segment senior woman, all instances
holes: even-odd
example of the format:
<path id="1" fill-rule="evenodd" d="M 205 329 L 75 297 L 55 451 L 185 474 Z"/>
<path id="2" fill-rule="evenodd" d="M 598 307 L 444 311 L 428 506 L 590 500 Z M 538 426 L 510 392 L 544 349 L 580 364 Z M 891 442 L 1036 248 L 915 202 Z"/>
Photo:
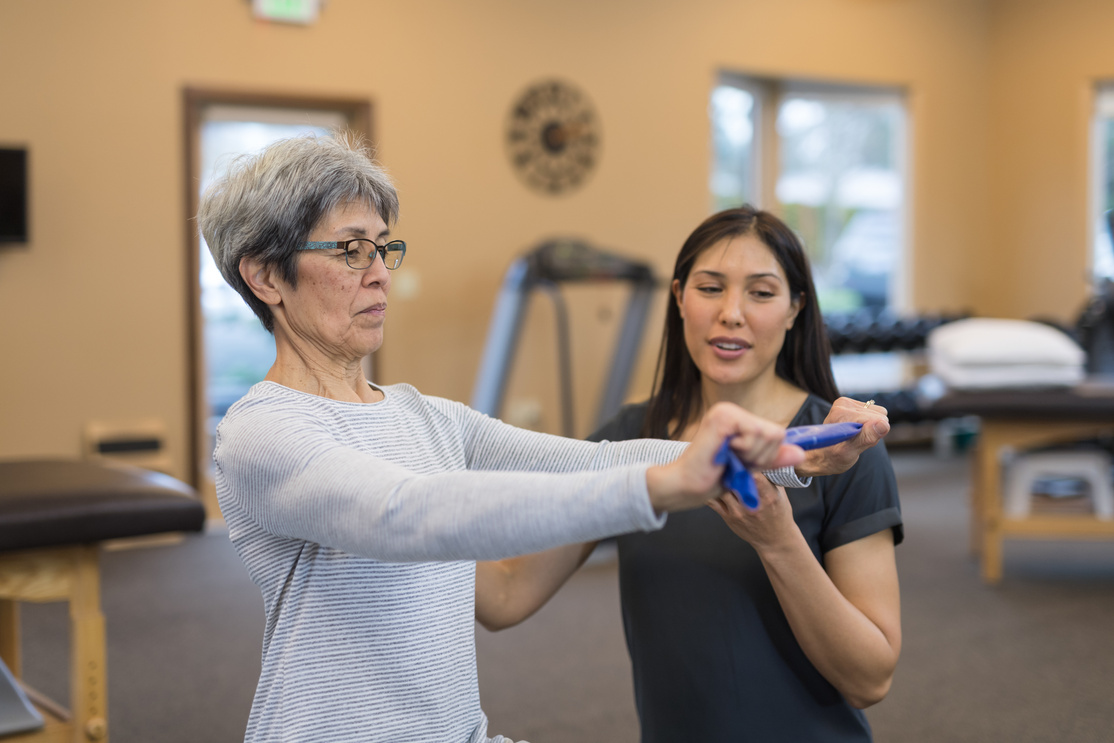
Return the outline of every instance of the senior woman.
<path id="1" fill-rule="evenodd" d="M 476 560 L 496 560 L 631 531 L 659 529 L 669 511 L 698 507 L 721 494 L 715 451 L 726 437 L 745 461 L 758 468 L 794 465 L 804 457 L 799 449 L 782 444 L 784 429 L 728 404 L 711 409 L 690 446 L 654 440 L 593 444 L 516 429 L 449 400 L 424 396 L 408 384 L 378 386 L 364 379 L 360 360 L 381 345 L 393 270 L 401 265 L 407 246 L 389 234 L 399 212 L 396 192 L 385 174 L 358 145 L 340 137 L 286 139 L 239 161 L 203 195 L 197 220 L 218 267 L 276 338 L 276 359 L 267 376 L 230 409 L 217 430 L 216 489 L 231 539 L 263 596 L 266 616 L 261 673 L 246 732 L 246 741 L 428 741 L 432 743 L 491 743 L 478 697 L 474 642 Z M 503 594 L 480 599 L 493 604 L 514 599 Z"/>

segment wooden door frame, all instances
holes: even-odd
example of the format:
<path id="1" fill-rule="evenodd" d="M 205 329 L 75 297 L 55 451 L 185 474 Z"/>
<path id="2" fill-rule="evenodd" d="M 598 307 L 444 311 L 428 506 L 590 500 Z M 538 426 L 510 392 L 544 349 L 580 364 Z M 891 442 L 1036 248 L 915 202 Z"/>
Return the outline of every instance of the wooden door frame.
<path id="1" fill-rule="evenodd" d="M 347 117 L 349 129 L 371 143 L 375 142 L 372 129 L 372 103 L 366 99 L 214 88 L 184 87 L 183 92 L 185 180 L 185 218 L 184 222 L 187 287 L 186 331 L 188 368 L 187 391 L 188 428 L 186 477 L 193 486 L 201 489 L 205 481 L 206 463 L 201 461 L 207 420 L 203 335 L 203 321 L 200 304 L 199 260 L 197 250 L 199 235 L 195 219 L 199 203 L 198 185 L 200 177 L 200 130 L 202 113 L 205 107 L 217 104 L 279 109 L 297 109 L 341 112 Z M 212 509 L 216 503 L 206 502 L 210 517 L 218 515 Z"/>

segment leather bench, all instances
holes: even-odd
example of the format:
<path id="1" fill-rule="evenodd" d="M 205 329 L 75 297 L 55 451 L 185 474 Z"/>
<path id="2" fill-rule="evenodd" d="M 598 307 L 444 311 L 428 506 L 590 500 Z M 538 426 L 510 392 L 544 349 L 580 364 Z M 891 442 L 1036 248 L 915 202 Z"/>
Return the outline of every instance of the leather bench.
<path id="1" fill-rule="evenodd" d="M 71 627 L 70 711 L 32 691 L 31 695 L 46 724 L 38 730 L 2 737 L 3 743 L 78 743 L 108 740 L 106 658 L 104 620 L 100 605 L 98 558 L 101 541 L 169 532 L 200 532 L 205 522 L 205 509 L 192 488 L 166 475 L 127 466 L 58 459 L 0 461 L 0 657 L 17 679 L 21 676 L 19 602 L 68 601 Z"/>

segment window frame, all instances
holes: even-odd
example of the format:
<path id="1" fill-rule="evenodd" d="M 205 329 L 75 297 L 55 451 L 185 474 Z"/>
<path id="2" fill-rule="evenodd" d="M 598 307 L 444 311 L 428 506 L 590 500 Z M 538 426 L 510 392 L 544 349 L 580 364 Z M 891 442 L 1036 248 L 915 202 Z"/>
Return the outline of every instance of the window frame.
<path id="1" fill-rule="evenodd" d="M 909 312 L 913 306 L 911 274 L 912 256 L 912 133 L 913 124 L 908 90 L 901 86 L 822 81 L 803 78 L 777 78 L 722 70 L 714 80 L 713 89 L 723 86 L 731 86 L 749 92 L 754 99 L 752 154 L 753 172 L 747 177 L 757 198 L 755 206 L 781 215 L 782 206 L 777 197 L 777 185 L 781 172 L 781 141 L 777 129 L 777 120 L 783 101 L 794 96 L 834 99 L 846 102 L 897 103 L 902 111 L 901 139 L 895 145 L 902 182 L 902 203 L 900 209 L 900 243 L 895 260 L 895 269 L 889 280 L 887 310 L 896 313 Z"/>
<path id="2" fill-rule="evenodd" d="M 1105 224 L 1106 183 L 1114 180 L 1114 172 L 1108 172 L 1106 164 L 1114 159 L 1106 150 L 1104 126 L 1108 121 L 1114 124 L 1114 80 L 1098 80 L 1093 86 L 1089 127 L 1087 237 L 1086 273 L 1093 285 L 1098 286 L 1104 278 L 1114 279 L 1114 265 L 1109 276 L 1099 274 L 1098 238 L 1100 230 L 1106 230 L 1114 251 L 1114 236 L 1112 226 Z"/>

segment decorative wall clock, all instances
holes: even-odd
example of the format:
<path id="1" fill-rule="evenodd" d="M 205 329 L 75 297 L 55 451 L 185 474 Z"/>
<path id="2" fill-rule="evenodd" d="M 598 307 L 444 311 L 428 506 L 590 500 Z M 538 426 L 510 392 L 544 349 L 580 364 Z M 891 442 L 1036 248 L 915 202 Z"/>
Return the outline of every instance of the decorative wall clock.
<path id="1" fill-rule="evenodd" d="M 596 166 L 600 152 L 600 127 L 598 115 L 588 97 L 574 86 L 559 80 L 547 80 L 530 86 L 516 100 L 509 111 L 506 128 L 506 149 L 513 169 L 525 184 L 543 193 L 557 195 L 571 192 L 583 184 Z"/>

